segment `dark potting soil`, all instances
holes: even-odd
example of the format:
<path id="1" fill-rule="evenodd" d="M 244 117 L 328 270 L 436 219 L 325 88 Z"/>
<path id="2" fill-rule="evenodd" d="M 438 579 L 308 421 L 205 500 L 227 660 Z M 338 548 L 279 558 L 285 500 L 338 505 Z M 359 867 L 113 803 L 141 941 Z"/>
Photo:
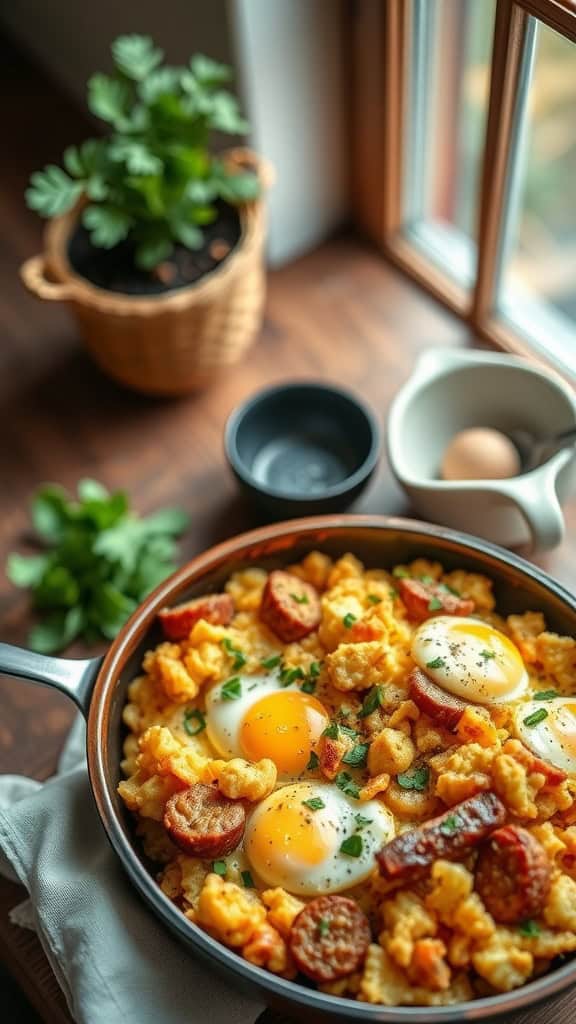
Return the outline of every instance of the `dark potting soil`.
<path id="1" fill-rule="evenodd" d="M 68 247 L 68 257 L 71 265 L 77 273 L 99 287 L 114 292 L 133 295 L 158 294 L 188 286 L 220 265 L 230 254 L 239 243 L 241 228 L 238 209 L 220 201 L 217 205 L 218 215 L 213 223 L 203 228 L 204 241 L 201 249 L 194 252 L 177 243 L 170 259 L 163 262 L 153 271 L 142 271 L 134 265 L 134 247 L 129 241 L 123 242 L 111 249 L 97 249 L 91 244 L 89 232 L 79 224 L 71 237 Z"/>

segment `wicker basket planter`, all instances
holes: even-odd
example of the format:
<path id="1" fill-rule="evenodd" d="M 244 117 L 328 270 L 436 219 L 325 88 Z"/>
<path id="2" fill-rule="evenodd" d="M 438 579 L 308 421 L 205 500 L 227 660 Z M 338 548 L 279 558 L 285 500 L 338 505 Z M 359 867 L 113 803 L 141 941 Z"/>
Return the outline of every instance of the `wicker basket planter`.
<path id="1" fill-rule="evenodd" d="M 254 340 L 261 325 L 265 293 L 264 249 L 265 235 L 265 213 L 263 197 L 240 207 L 241 235 L 239 243 L 221 265 L 189 286 L 154 296 L 125 295 L 100 288 L 76 273 L 68 260 L 68 243 L 77 221 L 78 210 L 51 221 L 45 230 L 45 252 L 27 260 L 21 267 L 21 278 L 30 292 L 41 299 L 67 303 L 94 359 L 106 373 L 128 387 L 152 395 L 179 395 L 204 387 L 224 368 L 238 362 Z M 272 181 L 270 166 L 246 149 L 231 150 L 227 158 L 245 167 L 249 164 L 258 171 L 264 190 Z"/>

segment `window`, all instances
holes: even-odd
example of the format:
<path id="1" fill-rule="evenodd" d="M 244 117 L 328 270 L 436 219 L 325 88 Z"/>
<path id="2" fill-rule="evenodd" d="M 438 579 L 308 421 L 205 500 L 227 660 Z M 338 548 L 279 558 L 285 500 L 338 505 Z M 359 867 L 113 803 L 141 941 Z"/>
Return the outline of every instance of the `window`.
<path id="1" fill-rule="evenodd" d="M 502 240 L 501 270 L 498 286 L 497 308 L 510 325 L 517 328 L 539 348 L 546 350 L 576 374 L 576 45 L 550 28 L 531 19 L 535 38 L 525 59 L 531 62 L 530 84 L 523 99 L 518 142 L 510 170 L 508 216 Z"/>
<path id="2" fill-rule="evenodd" d="M 446 269 L 447 273 L 468 288 L 473 282 L 476 259 L 475 231 L 477 198 L 489 95 L 489 69 L 494 20 L 494 0 L 415 0 L 413 29 L 409 43 L 406 126 L 405 185 L 403 199 L 403 231 L 415 245 Z"/>
<path id="3" fill-rule="evenodd" d="M 576 2 L 568 0 L 357 0 L 355 26 L 355 168 L 359 221 L 393 261 L 463 317 L 484 337 L 514 351 L 529 352 L 576 378 L 576 114 Z"/>

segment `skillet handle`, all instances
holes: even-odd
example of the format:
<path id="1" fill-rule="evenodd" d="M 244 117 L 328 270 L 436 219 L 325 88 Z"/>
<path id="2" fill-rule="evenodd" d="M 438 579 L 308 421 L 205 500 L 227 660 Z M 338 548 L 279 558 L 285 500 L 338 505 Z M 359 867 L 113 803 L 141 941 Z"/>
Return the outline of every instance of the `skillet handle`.
<path id="1" fill-rule="evenodd" d="M 4 643 L 0 643 L 0 672 L 18 678 L 23 678 L 56 688 L 73 700 L 86 719 L 87 718 L 93 686 L 103 661 L 102 657 L 84 660 L 56 658 L 34 652 Z"/>

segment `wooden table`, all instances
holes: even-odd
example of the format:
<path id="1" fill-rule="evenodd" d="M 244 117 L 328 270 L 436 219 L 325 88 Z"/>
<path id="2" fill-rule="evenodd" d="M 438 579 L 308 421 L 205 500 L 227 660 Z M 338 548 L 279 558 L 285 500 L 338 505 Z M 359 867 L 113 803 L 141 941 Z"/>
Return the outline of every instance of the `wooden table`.
<path id="1" fill-rule="evenodd" d="M 0 379 L 0 565 L 27 533 L 27 502 L 37 484 L 50 479 L 72 488 L 81 476 L 92 475 L 113 488 L 127 488 L 137 509 L 144 513 L 166 504 L 181 504 L 189 510 L 193 524 L 182 546 L 182 560 L 218 541 L 257 524 L 254 512 L 239 495 L 223 460 L 222 429 L 229 411 L 257 388 L 288 379 L 312 378 L 345 383 L 369 399 L 383 420 L 393 394 L 408 375 L 419 353 L 431 345 L 466 346 L 472 343 L 465 326 L 382 261 L 379 255 L 349 236 L 332 241 L 288 267 L 270 275 L 267 315 L 260 341 L 239 367 L 232 370 L 209 391 L 179 401 L 153 400 L 125 392 L 101 375 L 82 349 L 64 309 L 40 304 L 25 295 L 17 279 L 17 264 L 41 246 L 38 220 L 24 209 L 21 198 L 28 173 L 50 159 L 56 160 L 65 145 L 86 135 L 86 123 L 51 85 L 0 41 L 0 72 L 10 83 L 0 90 L 0 108 L 7 137 L 17 141 L 10 161 L 3 160 L 0 169 Z M 43 779 L 54 770 L 56 758 L 74 713 L 67 700 L 54 692 L 5 678 L 0 680 L 0 772 L 21 772 Z M 36 939 L 7 923 L 7 910 L 24 897 L 21 888 L 2 882 L 0 886 L 0 959 L 13 972 L 45 1022 L 59 1024 L 71 1020 Z M 376 513 L 411 514 L 383 456 L 378 474 L 355 510 Z M 2 577 L 0 581 L 0 637 L 6 641 L 24 644 L 29 620 L 27 600 Z M 570 533 L 562 548 L 540 563 L 565 584 L 576 586 L 576 500 L 566 508 Z M 562 1012 L 567 1022 L 576 1011 L 576 995 L 567 996 L 555 1007 L 523 1015 L 524 1024 L 544 1024 Z"/>

